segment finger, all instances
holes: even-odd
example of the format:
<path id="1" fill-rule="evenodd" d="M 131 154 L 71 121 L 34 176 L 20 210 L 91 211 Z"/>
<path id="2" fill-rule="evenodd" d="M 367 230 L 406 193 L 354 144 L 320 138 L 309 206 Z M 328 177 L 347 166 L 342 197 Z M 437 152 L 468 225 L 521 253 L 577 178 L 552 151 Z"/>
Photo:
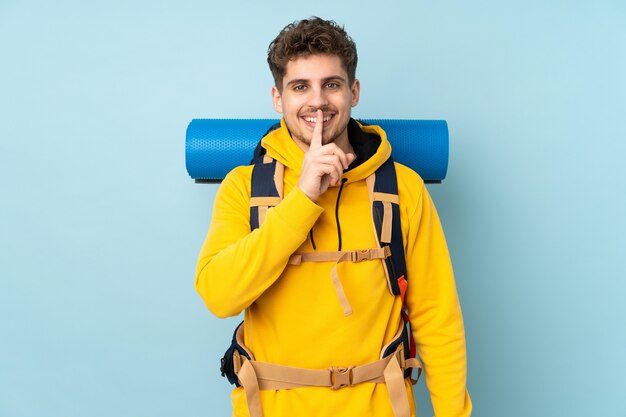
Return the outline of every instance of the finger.
<path id="1" fill-rule="evenodd" d="M 331 143 L 316 149 L 313 155 L 333 155 L 337 157 L 342 165 L 343 165 L 343 169 L 347 169 L 351 162 L 348 158 L 346 153 L 334 143 Z"/>
<path id="2" fill-rule="evenodd" d="M 319 190 L 321 194 L 325 193 L 329 187 L 330 183 L 330 176 L 326 175 L 322 177 L 320 184 L 320 190 Z"/>
<path id="3" fill-rule="evenodd" d="M 337 185 L 340 183 L 342 176 L 343 178 L 343 173 L 344 169 L 343 166 L 339 160 L 340 159 L 336 159 L 332 165 L 334 169 L 334 173 L 335 181 L 332 185 Z"/>
<path id="4" fill-rule="evenodd" d="M 336 159 L 334 163 L 326 163 L 318 165 L 319 173 L 324 177 L 330 177 L 330 185 L 334 186 L 339 183 L 343 175 L 343 171 L 339 163 Z"/>
<path id="5" fill-rule="evenodd" d="M 343 175 L 344 167 L 337 155 L 317 155 L 307 160 L 312 165 L 317 165 L 318 175 L 331 174 L 329 170 L 331 166 L 336 175 L 336 179 L 340 180 Z"/>
<path id="6" fill-rule="evenodd" d="M 332 164 L 332 171 L 331 176 L 332 176 L 334 180 L 332 185 L 334 186 L 340 183 L 341 179 L 343 176 L 343 168 L 340 162 L 337 160 L 336 162 Z"/>
<path id="7" fill-rule="evenodd" d="M 310 149 L 316 149 L 322 147 L 322 142 L 323 120 L 323 110 L 317 109 L 317 116 L 316 123 L 314 128 L 310 145 Z"/>
<path id="8" fill-rule="evenodd" d="M 347 168 L 348 164 L 348 160 L 346 155 L 344 151 L 336 145 L 332 143 L 333 147 L 332 154 L 336 157 L 340 164 L 342 168 L 342 171 Z"/>
<path id="9" fill-rule="evenodd" d="M 330 165 L 335 165 L 338 167 L 343 169 L 343 164 L 338 156 L 339 155 L 318 155 L 313 158 L 309 159 L 310 163 L 318 163 Z"/>
<path id="10" fill-rule="evenodd" d="M 356 155 L 352 153 L 348 153 L 347 155 L 346 153 L 347 161 L 347 165 L 345 169 L 347 169 L 350 164 L 356 159 Z"/>

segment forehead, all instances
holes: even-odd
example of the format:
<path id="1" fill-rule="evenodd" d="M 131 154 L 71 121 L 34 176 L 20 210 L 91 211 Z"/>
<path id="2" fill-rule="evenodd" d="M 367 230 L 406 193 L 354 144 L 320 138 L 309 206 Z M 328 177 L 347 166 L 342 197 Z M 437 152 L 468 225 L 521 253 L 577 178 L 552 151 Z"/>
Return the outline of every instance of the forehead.
<path id="1" fill-rule="evenodd" d="M 341 63 L 341 59 L 337 55 L 319 54 L 303 56 L 294 58 L 287 63 L 285 75 L 283 79 L 283 84 L 286 84 L 295 79 L 314 81 L 327 79 L 333 77 L 339 77 L 347 80 L 347 74 Z"/>

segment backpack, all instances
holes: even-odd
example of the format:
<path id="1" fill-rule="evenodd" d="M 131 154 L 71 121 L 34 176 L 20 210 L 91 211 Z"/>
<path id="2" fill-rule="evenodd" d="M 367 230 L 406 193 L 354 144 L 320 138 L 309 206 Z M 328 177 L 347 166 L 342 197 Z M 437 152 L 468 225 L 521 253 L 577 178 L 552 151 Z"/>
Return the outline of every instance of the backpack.
<path id="1" fill-rule="evenodd" d="M 312 252 L 307 254 L 293 254 L 288 263 L 293 264 L 310 261 L 346 261 L 357 262 L 368 259 L 382 259 L 389 291 L 395 296 L 401 297 L 403 304 L 408 284 L 406 277 L 406 264 L 400 219 L 400 210 L 396 172 L 393 160 L 390 156 L 366 181 L 370 192 L 374 229 L 379 247 L 362 251 Z M 251 232 L 260 227 L 268 210 L 279 204 L 283 197 L 283 181 L 284 165 L 265 154 L 265 150 L 259 141 L 251 163 L 254 165 L 251 180 L 250 219 Z M 240 386 L 233 357 L 239 355 L 251 360 L 252 356 L 243 343 L 243 321 L 236 328 L 229 348 L 221 360 L 221 374 L 232 384 Z M 400 336 L 388 345 L 382 355 L 392 354 L 402 342 L 405 358 L 416 358 L 416 348 L 410 328 L 410 324 L 406 308 L 402 308 L 402 316 L 404 325 Z M 272 126 L 264 136 L 280 127 L 279 123 Z M 333 280 L 338 294 L 342 292 L 341 285 Z M 405 378 L 411 377 L 411 368 L 405 370 Z M 421 367 L 418 371 L 418 379 L 421 372 Z"/>

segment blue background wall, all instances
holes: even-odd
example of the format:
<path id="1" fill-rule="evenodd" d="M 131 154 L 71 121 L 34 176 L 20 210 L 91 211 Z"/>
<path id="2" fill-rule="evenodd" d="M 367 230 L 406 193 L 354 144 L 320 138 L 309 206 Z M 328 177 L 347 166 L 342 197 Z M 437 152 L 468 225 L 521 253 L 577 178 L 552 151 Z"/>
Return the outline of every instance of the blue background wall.
<path id="1" fill-rule="evenodd" d="M 201 416 L 230 414 L 229 387 L 218 375 L 217 364 L 237 319 L 219 320 L 210 315 L 193 289 L 195 262 L 208 225 L 216 186 L 193 184 L 184 171 L 184 133 L 189 120 L 200 117 L 276 117 L 270 103 L 271 78 L 264 59 L 268 43 L 287 22 L 316 14 L 343 23 L 359 45 L 362 100 L 354 114 L 360 117 L 447 119 L 452 130 L 449 179 L 431 189 L 446 230 L 465 316 L 469 359 L 469 388 L 475 404 L 475 416 L 626 416 L 625 303 L 626 207 L 625 186 L 626 7 L 624 1 L 557 1 L 397 2 L 317 1 L 313 7 L 296 2 L 106 2 L 1 1 L 0 7 L 0 416 Z M 417 392 L 420 416 L 432 416 L 423 382 Z"/>

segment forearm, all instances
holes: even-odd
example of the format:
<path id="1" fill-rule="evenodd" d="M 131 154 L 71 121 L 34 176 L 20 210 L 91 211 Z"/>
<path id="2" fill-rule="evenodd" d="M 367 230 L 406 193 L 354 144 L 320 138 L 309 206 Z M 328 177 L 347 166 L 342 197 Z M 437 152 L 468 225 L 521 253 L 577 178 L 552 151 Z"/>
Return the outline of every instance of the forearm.
<path id="1" fill-rule="evenodd" d="M 425 188 L 424 193 L 411 223 L 411 234 L 407 251 L 408 281 L 407 304 L 413 332 L 418 348 L 418 353 L 424 365 L 426 380 L 436 417 L 465 417 L 471 414 L 472 404 L 466 389 L 466 347 L 463 320 L 449 255 L 445 239 L 436 210 Z"/>
<path id="2" fill-rule="evenodd" d="M 444 296 L 439 299 L 439 303 L 433 298 L 432 304 L 411 314 L 411 320 L 418 349 L 419 356 L 424 365 L 426 382 L 430 393 L 434 411 L 436 417 L 465 417 L 471 415 L 471 403 L 466 387 L 466 347 L 463 321 L 458 302 L 454 303 L 452 294 L 447 301 Z"/>

